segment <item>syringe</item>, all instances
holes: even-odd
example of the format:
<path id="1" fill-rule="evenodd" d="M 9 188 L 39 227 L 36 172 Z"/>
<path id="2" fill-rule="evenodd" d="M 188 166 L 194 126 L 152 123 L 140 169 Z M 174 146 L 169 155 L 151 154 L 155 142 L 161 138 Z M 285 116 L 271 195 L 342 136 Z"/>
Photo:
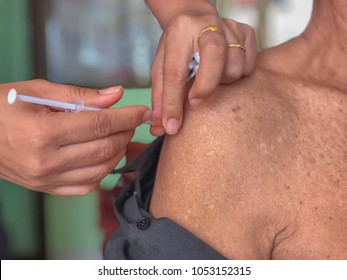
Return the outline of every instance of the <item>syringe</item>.
<path id="1" fill-rule="evenodd" d="M 81 100 L 75 100 L 70 103 L 65 102 L 57 101 L 41 98 L 31 96 L 23 95 L 17 93 L 16 89 L 12 88 L 8 93 L 7 99 L 9 104 L 14 104 L 17 100 L 25 102 L 54 107 L 63 109 L 67 112 L 95 111 L 102 109 L 99 107 L 88 106 L 84 104 L 85 103 Z"/>
<path id="2" fill-rule="evenodd" d="M 61 108 L 65 110 L 65 112 L 70 112 L 93 111 L 98 111 L 104 108 L 93 106 L 86 106 L 82 100 L 76 100 L 70 103 L 57 101 L 41 98 L 31 96 L 23 95 L 17 93 L 16 89 L 12 88 L 8 93 L 7 99 L 9 104 L 14 104 L 17 100 L 25 102 L 48 106 L 52 107 Z M 162 126 L 161 120 L 152 118 L 144 123 L 156 126 Z"/>
<path id="3" fill-rule="evenodd" d="M 189 82 L 196 74 L 198 70 L 200 61 L 200 57 L 199 52 L 195 52 L 197 53 L 194 53 L 193 58 L 188 64 L 188 68 L 190 71 L 190 73 L 188 77 L 187 82 Z"/>

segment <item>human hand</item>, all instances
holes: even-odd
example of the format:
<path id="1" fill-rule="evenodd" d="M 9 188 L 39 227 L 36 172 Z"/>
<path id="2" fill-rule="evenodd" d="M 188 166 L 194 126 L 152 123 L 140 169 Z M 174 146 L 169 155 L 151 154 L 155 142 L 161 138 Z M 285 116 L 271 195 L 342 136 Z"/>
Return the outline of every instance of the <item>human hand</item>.
<path id="1" fill-rule="evenodd" d="M 131 106 L 118 109 L 107 109 L 98 111 L 74 113 L 63 113 L 48 107 L 20 102 L 10 105 L 6 101 L 8 91 L 12 88 L 23 94 L 55 100 L 69 102 L 75 99 L 83 100 L 86 104 L 99 106 L 107 108 L 115 103 L 122 97 L 123 91 L 122 87 L 114 87 L 103 90 L 97 90 L 51 83 L 42 79 L 22 82 L 5 84 L 0 84 L 0 177 L 33 190 L 54 194 L 65 195 L 82 195 L 89 192 L 99 185 L 100 181 L 113 169 L 124 155 L 126 146 L 133 136 L 135 128 L 152 117 L 151 112 L 146 106 Z"/>
<path id="2" fill-rule="evenodd" d="M 152 99 L 153 115 L 155 119 L 162 119 L 163 127 L 153 125 L 150 132 L 154 135 L 162 135 L 165 131 L 169 134 L 176 134 L 182 123 L 184 101 L 186 100 L 186 92 L 188 72 L 187 66 L 194 53 L 200 51 L 200 62 L 199 69 L 188 95 L 188 100 L 192 106 L 197 106 L 205 101 L 215 90 L 219 84 L 231 83 L 250 74 L 254 67 L 256 59 L 256 43 L 254 30 L 247 25 L 228 19 L 221 19 L 217 15 L 195 14 L 184 14 L 177 17 L 166 26 L 160 40 L 152 68 Z M 217 27 L 218 31 L 212 31 L 207 27 Z"/>

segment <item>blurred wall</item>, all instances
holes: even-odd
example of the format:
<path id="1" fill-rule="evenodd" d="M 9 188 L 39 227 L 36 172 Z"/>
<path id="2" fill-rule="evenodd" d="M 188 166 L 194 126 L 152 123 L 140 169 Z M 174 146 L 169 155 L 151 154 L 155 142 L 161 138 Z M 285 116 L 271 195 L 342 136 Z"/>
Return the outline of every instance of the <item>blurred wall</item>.
<path id="1" fill-rule="evenodd" d="M 28 79 L 32 77 L 32 62 L 31 55 L 32 51 L 31 47 L 30 36 L 31 28 L 28 11 L 29 9 L 28 0 L 2 0 L 0 3 L 0 76 L 0 82 L 5 82 Z"/>
<path id="2" fill-rule="evenodd" d="M 50 195 L 42 195 L 0 179 L 0 223 L 4 225 L 10 253 L 10 258 L 28 259 L 45 257 L 49 259 L 97 259 L 102 258 L 102 250 L 103 234 L 99 226 L 99 198 L 96 191 L 82 197 L 62 197 Z M 32 42 L 32 22 L 30 15 L 29 0 L 0 0 L 0 83 L 31 79 L 34 78 L 34 72 Z M 124 98 L 117 106 L 123 106 L 133 104 L 146 104 L 150 107 L 150 89 L 130 89 L 125 91 Z M 153 138 L 148 131 L 148 126 L 143 125 L 137 129 L 133 141 L 150 142 Z M 103 188 L 110 188 L 118 178 L 111 175 L 103 181 Z M 44 232 L 44 239 L 40 236 Z M 41 214 L 39 209 L 44 210 Z"/>
<path id="3" fill-rule="evenodd" d="M 39 256 L 41 252 L 39 236 L 39 218 L 37 206 L 39 199 L 38 195 L 28 190 L 8 182 L 4 180 L 0 180 L 0 222 L 4 227 L 8 241 L 9 257 L 28 258 Z M 31 43 L 30 38 L 30 22 L 28 12 L 28 1 L 24 0 L 2 0 L 0 3 L 0 82 L 8 82 L 12 81 L 30 79 L 32 76 Z"/>

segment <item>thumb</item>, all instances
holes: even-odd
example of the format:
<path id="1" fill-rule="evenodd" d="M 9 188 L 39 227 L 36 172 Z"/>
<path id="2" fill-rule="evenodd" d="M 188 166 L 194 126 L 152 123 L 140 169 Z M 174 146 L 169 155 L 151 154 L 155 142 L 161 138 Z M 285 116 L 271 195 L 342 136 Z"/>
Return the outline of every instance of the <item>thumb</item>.
<path id="1" fill-rule="evenodd" d="M 53 99 L 62 101 L 66 102 L 70 102 L 74 100 L 83 100 L 85 104 L 89 105 L 93 105 L 103 107 L 109 107 L 116 103 L 120 100 L 123 95 L 124 90 L 123 87 L 119 86 L 110 87 L 105 89 L 98 90 L 84 87 L 80 87 L 71 85 L 56 85 L 57 89 L 50 91 L 50 98 Z"/>

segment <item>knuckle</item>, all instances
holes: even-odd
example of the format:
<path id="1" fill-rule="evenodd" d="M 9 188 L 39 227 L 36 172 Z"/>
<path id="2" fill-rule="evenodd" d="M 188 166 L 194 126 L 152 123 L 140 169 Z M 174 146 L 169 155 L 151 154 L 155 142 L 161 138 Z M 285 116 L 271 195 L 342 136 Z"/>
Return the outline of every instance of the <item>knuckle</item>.
<path id="1" fill-rule="evenodd" d="M 255 39 L 256 36 L 255 31 L 250 25 L 244 23 L 241 25 L 243 29 L 245 34 L 247 34 L 245 35 Z"/>
<path id="2" fill-rule="evenodd" d="M 178 69 L 176 68 L 170 67 L 164 69 L 164 76 L 166 81 L 170 84 L 175 85 L 179 85 L 185 83 L 187 78 L 186 75 L 186 73 L 184 73 Z"/>
<path id="3" fill-rule="evenodd" d="M 103 138 L 107 136 L 111 133 L 111 128 L 112 126 L 111 121 L 108 116 L 100 112 L 99 114 L 95 114 L 91 121 L 91 126 L 90 128 L 93 132 L 96 138 Z"/>
<path id="4" fill-rule="evenodd" d="M 248 39 L 249 40 L 254 40 L 255 43 L 256 35 L 255 30 L 249 25 L 245 23 L 241 23 L 230 19 L 231 20 L 227 20 L 228 27 L 231 32 L 239 39 L 241 39 L 241 41 L 244 41 L 247 37 Z"/>
<path id="5" fill-rule="evenodd" d="M 206 53 L 209 55 L 210 59 L 215 59 L 217 60 L 221 58 L 221 54 L 222 54 L 226 53 L 227 49 L 227 46 L 225 41 L 219 38 L 210 38 L 208 43 L 205 44 L 204 48 Z"/>
<path id="6" fill-rule="evenodd" d="M 37 124 L 33 126 L 31 126 L 30 130 L 27 134 L 27 140 L 30 146 L 35 149 L 42 149 L 50 143 L 50 138 L 51 140 L 49 129 L 46 128 L 46 124 L 45 126 L 43 122 L 39 125 Z"/>
<path id="7" fill-rule="evenodd" d="M 226 21 L 229 27 L 233 30 L 244 30 L 244 28 L 249 27 L 249 25 L 245 23 L 240 22 L 233 19 L 227 19 L 224 21 Z"/>
<path id="8" fill-rule="evenodd" d="M 75 86 L 70 86 L 69 88 L 70 94 L 73 98 L 78 99 L 83 99 L 85 97 L 87 90 L 87 88 Z"/>
<path id="9" fill-rule="evenodd" d="M 50 174 L 51 170 L 48 158 L 43 156 L 41 157 L 36 155 L 30 157 L 27 162 L 27 168 L 28 176 L 37 183 L 42 178 Z"/>
<path id="10" fill-rule="evenodd" d="M 114 153 L 114 152 L 117 148 L 117 144 L 116 146 L 110 139 L 104 139 L 100 144 L 98 148 L 98 155 L 101 156 L 102 159 L 107 159 L 111 158 Z"/>
<path id="11" fill-rule="evenodd" d="M 183 108 L 183 103 L 180 102 L 179 98 L 172 96 L 170 96 L 166 95 L 163 100 L 163 109 L 167 115 L 170 115 L 175 116 L 181 109 L 182 106 Z"/>
<path id="12" fill-rule="evenodd" d="M 187 26 L 189 26 L 189 24 L 191 20 L 191 16 L 185 15 L 186 14 L 182 14 L 178 16 L 177 16 L 170 27 L 169 31 L 170 30 L 173 30 L 177 32 L 176 30 L 186 30 Z"/>

